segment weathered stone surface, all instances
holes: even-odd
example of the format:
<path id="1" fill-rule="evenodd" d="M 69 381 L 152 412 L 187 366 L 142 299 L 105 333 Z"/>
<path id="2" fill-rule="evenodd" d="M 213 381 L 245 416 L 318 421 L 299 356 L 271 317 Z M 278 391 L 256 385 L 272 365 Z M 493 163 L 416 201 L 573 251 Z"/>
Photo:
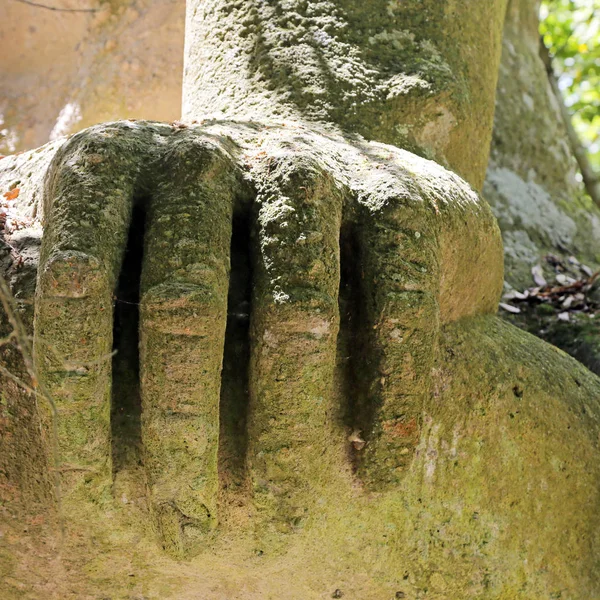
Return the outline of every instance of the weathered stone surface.
<path id="1" fill-rule="evenodd" d="M 44 205 L 45 232 L 36 304 L 35 334 L 40 374 L 57 389 L 60 452 L 88 469 L 62 471 L 63 515 L 67 532 L 76 532 L 80 542 L 63 547 L 71 572 L 49 585 L 26 579 L 26 589 L 53 589 L 56 595 L 135 592 L 163 598 L 225 597 L 324 597 L 341 588 L 348 597 L 379 598 L 402 592 L 409 598 L 494 597 L 531 598 L 563 594 L 584 600 L 598 593 L 597 522 L 599 380 L 565 354 L 493 317 L 502 282 L 502 256 L 499 233 L 490 211 L 466 183 L 439 165 L 384 144 L 348 140 L 302 127 L 272 127 L 218 122 L 186 128 L 141 122 L 123 122 L 96 127 L 45 153 L 54 154 Z M 151 493 L 145 496 L 137 462 L 117 461 L 113 499 L 104 472 L 111 459 L 106 420 L 110 371 L 101 360 L 112 336 L 103 295 L 86 293 L 86 284 L 114 287 L 124 249 L 127 214 L 136 203 L 146 208 L 149 226 L 142 266 L 141 447 Z M 226 256 L 229 225 L 236 214 L 246 214 L 254 292 L 248 309 L 251 321 L 245 362 L 223 370 L 237 379 L 248 366 L 247 443 L 236 450 L 242 461 L 236 474 L 226 471 L 236 428 L 221 422 L 221 440 L 208 432 L 218 424 L 218 389 L 225 398 L 235 386 L 208 363 L 223 356 L 228 262 Z M 39 356 L 44 328 L 50 325 L 67 361 L 85 351 L 88 370 L 74 381 L 72 371 L 50 377 Z M 66 410 L 81 387 L 103 378 L 98 397 L 102 412 L 80 411 L 86 420 L 71 418 Z M 6 597 L 21 593 L 16 583 L 23 578 L 21 536 L 13 536 L 2 566 L 9 575 Z M 210 235 L 215 242 L 199 262 L 186 262 L 187 251 Z M 182 564 L 158 554 L 152 540 L 156 534 L 171 556 L 197 556 Z M 47 557 L 40 548 L 23 563 L 49 569 Z M 97 443 L 72 445 L 72 433 L 99 436 Z M 106 266 L 90 271 L 78 252 L 86 252 Z M 160 290 L 165 276 L 171 294 L 148 298 L 143 290 Z M 195 335 L 204 351 L 191 356 L 184 345 Z M 33 529 L 40 540 L 49 531 L 37 522 Z M 216 312 L 205 311 L 207 294 L 212 295 Z M 18 160 L 27 165 L 27 155 L 7 159 L 7 169 Z M 191 421 L 178 414 L 195 406 Z M 104 228 L 119 226 L 109 238 Z M 71 259 L 59 258 L 68 246 Z M 74 392 L 61 398 L 67 384 Z"/>
<path id="2" fill-rule="evenodd" d="M 186 551 L 186 540 L 178 541 L 179 528 L 199 521 L 216 522 L 218 405 L 226 314 L 232 211 L 248 211 L 254 244 L 250 375 L 249 452 L 256 498 L 264 494 L 267 519 L 277 515 L 285 529 L 304 516 L 295 514 L 306 503 L 329 443 L 333 393 L 339 323 L 340 233 L 345 228 L 362 257 L 362 274 L 352 292 L 365 307 L 363 317 L 354 326 L 363 343 L 362 396 L 353 409 L 369 443 L 360 462 L 364 478 L 376 490 L 399 481 L 411 460 L 421 426 L 421 407 L 432 390 L 431 372 L 440 325 L 469 315 L 494 312 L 502 281 L 502 259 L 499 234 L 489 208 L 465 182 L 436 164 L 390 146 L 322 134 L 305 127 L 263 127 L 222 123 L 184 128 L 144 122 L 120 122 L 80 132 L 63 145 L 49 146 L 40 153 L 53 156 L 47 175 L 43 201 L 23 184 L 21 201 L 42 219 L 44 229 L 35 305 L 34 348 L 38 372 L 59 407 L 58 428 L 65 496 L 105 498 L 110 484 L 110 356 L 113 324 L 112 303 L 134 205 L 140 205 L 147 221 L 142 272 L 140 336 L 142 427 L 145 466 L 163 541 L 175 554 Z M 13 177 L 29 164 L 29 154 L 4 160 L 3 171 Z M 161 517 L 168 506 L 176 510 L 171 517 Z M 292 500 L 277 509 L 281 496 Z"/>
<path id="3" fill-rule="evenodd" d="M 488 155 L 497 73 L 506 0 L 467 4 L 436 0 L 400 2 L 393 0 L 344 0 L 316 2 L 293 0 L 251 4 L 230 0 L 188 1 L 183 91 L 183 115 L 185 119 L 222 118 L 279 122 L 283 120 L 312 121 L 410 150 L 450 167 L 479 190 L 483 182 Z"/>
<path id="4" fill-rule="evenodd" d="M 320 598 L 342 594 L 358 598 L 592 598 L 598 595 L 599 380 L 567 355 L 493 317 L 503 282 L 501 236 L 489 207 L 467 183 L 440 165 L 382 142 L 348 134 L 327 110 L 325 93 L 322 115 L 287 114 L 286 98 L 263 114 L 267 121 L 209 121 L 191 126 L 128 121 L 94 127 L 41 152 L 49 163 L 43 197 L 23 189 L 11 210 L 44 227 L 35 299 L 34 340 L 40 379 L 57 399 L 59 451 L 70 463 L 59 465 L 65 533 L 57 576 L 47 577 L 53 564 L 42 546 L 54 544 L 48 528 L 36 520 L 29 538 L 11 522 L 1 566 L 8 598 L 29 595 L 184 598 Z M 27 177 L 29 154 L 2 160 L 1 171 L 35 188 L 36 177 Z M 286 65 L 285 15 L 276 14 L 269 49 Z M 310 6 L 292 1 L 288 6 L 302 18 L 289 39 L 304 52 Z M 426 4 L 433 21 L 421 24 L 441 32 L 454 3 Z M 381 4 L 391 18 L 417 18 L 421 5 Z M 127 326 L 112 302 L 139 306 L 140 328 Z M 239 3 L 217 3 L 236 25 L 221 37 L 239 33 Z M 486 151 L 476 123 L 464 119 L 477 156 Z M 326 7 L 337 24 L 339 14 L 326 2 L 314 4 L 319 33 Z M 135 431 L 122 446 L 123 420 L 113 416 L 121 408 Z M 460 63 L 471 42 L 457 48 L 453 85 L 460 83 Z M 277 1 L 252 14 L 263 18 L 287 4 Z M 203 62 L 190 62 L 187 77 L 197 82 Z M 350 14 L 361 15 L 358 2 L 340 2 Z M 249 111 L 257 86 L 236 108 Z M 133 397 L 115 406 L 114 388 Z M 408 37 L 418 50 L 431 50 L 426 41 Z M 373 33 L 384 46 L 390 39 L 385 29 Z M 119 354 L 111 364 L 106 357 L 114 343 Z M 274 70 L 289 87 L 289 72 Z M 52 422 L 42 410 L 46 432 Z"/>
<path id="5" fill-rule="evenodd" d="M 50 136 L 65 134 L 102 121 L 128 117 L 173 120 L 180 116 L 184 11 L 182 2 L 137 1 L 104 3 L 98 13 L 53 13 L 14 2 L 6 7 L 0 33 L 13 50 L 0 57 L 5 82 L 3 107 L 4 133 L 3 153 L 44 145 Z M 288 11 L 289 32 L 307 56 L 302 72 L 288 77 L 313 79 L 316 85 L 304 86 L 298 109 L 280 113 L 279 119 L 306 108 L 318 119 L 328 115 L 365 134 L 447 163 L 465 177 L 469 169 L 485 170 L 491 113 L 482 120 L 471 102 L 472 93 L 449 95 L 442 90 L 468 85 L 453 75 L 454 65 L 442 50 L 454 34 L 448 23 L 466 22 L 449 6 L 443 32 L 435 31 L 439 9 L 431 10 L 422 33 L 416 36 L 401 25 L 391 26 L 412 7 L 390 2 L 382 10 L 383 26 L 374 21 L 362 40 L 339 37 L 340 14 L 330 21 L 321 14 L 326 7 L 319 8 L 309 19 L 300 9 Z M 600 214 L 583 193 L 559 111 L 538 53 L 537 0 L 514 0 L 507 14 L 491 153 L 484 196 L 490 201 L 504 236 L 507 281 L 520 289 L 531 284 L 530 269 L 546 253 L 577 255 L 593 267 L 599 260 Z M 336 80 L 328 80 L 311 62 L 321 52 L 337 64 L 335 57 L 341 46 L 348 51 L 353 68 L 336 70 Z M 274 51 L 282 34 L 275 21 L 265 34 L 263 61 L 288 64 L 292 51 Z M 205 76 L 211 75 L 211 85 L 205 85 L 204 109 L 185 108 L 193 118 L 216 112 L 210 98 L 219 92 L 212 68 L 205 62 Z M 222 114 L 237 114 L 256 119 L 267 105 L 259 103 L 245 110 L 239 96 Z M 227 92 L 249 94 L 260 78 L 248 85 L 226 79 L 239 71 L 229 65 L 216 75 L 232 84 Z M 242 31 L 247 44 L 255 38 L 259 13 L 252 12 Z M 486 65 L 501 46 L 495 38 L 485 57 L 478 51 L 477 64 Z M 408 75 L 388 75 L 399 56 L 408 66 Z M 485 68 L 483 75 L 487 95 L 493 87 L 493 69 Z M 388 85 L 398 89 L 396 100 L 380 100 Z M 473 117 L 477 145 L 465 140 Z M 304 24 L 307 18 L 321 33 L 307 33 Z M 347 18 L 364 19 L 358 8 L 351 9 Z M 453 108 L 462 98 L 468 102 L 467 110 Z M 228 27 L 224 19 L 210 35 Z M 362 45 L 367 49 L 366 56 L 351 49 Z M 382 110 L 387 115 L 378 125 L 376 113 Z M 465 148 L 479 154 L 462 158 Z M 222 43 L 231 46 L 235 42 L 225 36 Z M 478 22 L 478 35 L 488 36 Z M 382 64 L 373 65 L 373 53 Z M 476 36 L 461 30 L 472 41 Z M 238 9 L 234 3 L 230 19 Z"/>
<path id="6" fill-rule="evenodd" d="M 75 598 L 90 595 L 134 596 L 220 600 L 232 598 L 327 598 L 340 588 L 345 597 L 379 600 L 402 592 L 406 598 L 548 598 L 559 595 L 583 600 L 598 595 L 597 551 L 598 405 L 599 381 L 572 359 L 541 341 L 489 316 L 451 324 L 443 329 L 437 370 L 439 391 L 425 407 L 424 421 L 415 456 L 401 485 L 382 493 L 366 493 L 347 464 L 316 495 L 318 508 L 290 532 L 272 532 L 267 538 L 255 529 L 252 508 L 244 494 L 226 488 L 220 495 L 221 523 L 197 558 L 181 564 L 159 554 L 149 539 L 143 510 L 130 500 L 117 499 L 108 521 L 83 505 L 69 515 L 68 532 L 78 532 L 77 543 L 61 548 L 70 570 L 65 572 L 43 552 L 17 546 L 18 536 L 11 536 L 4 550 L 12 555 L 3 590 L 6 598 L 47 597 Z M 29 526 L 33 535 L 41 535 L 40 526 Z M 37 579 L 23 569 L 34 566 Z"/>

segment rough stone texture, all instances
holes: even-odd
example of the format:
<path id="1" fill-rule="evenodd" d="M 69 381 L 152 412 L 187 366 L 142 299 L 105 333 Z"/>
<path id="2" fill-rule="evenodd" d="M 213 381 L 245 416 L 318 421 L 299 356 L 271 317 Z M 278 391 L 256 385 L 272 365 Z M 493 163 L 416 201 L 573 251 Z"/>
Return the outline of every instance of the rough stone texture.
<path id="1" fill-rule="evenodd" d="M 25 567 L 43 574 L 55 566 L 41 547 L 12 532 L 2 560 L 7 597 L 74 597 L 94 593 L 170 598 L 323 598 L 340 588 L 347 597 L 380 599 L 401 592 L 408 598 L 592 598 L 599 593 L 598 549 L 599 380 L 564 353 L 493 317 L 502 282 L 502 254 L 498 229 L 488 207 L 467 184 L 438 165 L 391 146 L 327 135 L 302 126 L 269 127 L 218 122 L 187 128 L 140 122 L 121 122 L 85 130 L 60 147 L 49 146 L 41 152 L 53 156 L 44 205 L 45 232 L 36 302 L 36 348 L 53 306 L 62 316 L 52 339 L 59 345 L 76 333 L 91 341 L 99 354 L 111 336 L 102 294 L 79 294 L 89 284 L 113 287 L 125 241 L 101 234 L 129 206 L 146 205 L 149 231 L 142 267 L 141 441 L 150 494 L 122 485 L 114 500 L 88 471 L 63 473 L 63 514 L 69 543 L 61 551 L 69 571 L 52 578 L 26 576 Z M 227 244 L 212 244 L 190 263 L 186 257 L 207 226 L 217 241 L 237 214 L 245 214 L 250 237 L 253 291 L 250 305 L 248 438 L 235 486 L 219 457 L 234 441 L 215 438 L 207 426 L 215 414 L 214 385 L 231 390 L 231 382 L 217 379 L 213 359 L 223 356 L 226 295 L 219 282 L 228 271 Z M 106 369 L 90 355 L 88 372 L 74 383 L 69 372 L 59 376 L 74 392 L 59 401 L 59 419 L 77 434 L 106 436 L 107 392 L 100 391 L 97 429 L 86 411 L 87 422 L 68 418 L 70 399 Z M 93 448 L 99 477 L 111 459 L 106 441 L 75 447 L 60 433 L 59 446 L 81 463 Z M 114 482 L 139 480 L 138 464 L 121 463 Z M 36 520 L 30 533 L 52 545 L 48 527 Z M 28 154 L 4 160 L 3 168 L 15 176 L 14 164 L 28 165 Z M 209 294 L 217 307 L 210 330 L 203 326 Z M 155 534 L 172 557 L 196 557 L 179 563 L 156 553 Z M 93 260 L 77 258 L 96 244 L 95 258 L 109 266 L 90 270 Z M 187 340 L 196 334 L 205 354 L 188 353 Z M 170 293 L 148 300 L 143 290 L 162 290 L 165 275 Z M 144 374 L 169 373 L 160 391 Z M 57 295 L 51 283 L 56 273 L 68 295 Z M 93 346 L 82 342 L 69 351 L 75 356 Z M 67 239 L 72 258 L 57 260 Z M 191 477 L 202 463 L 201 482 Z M 180 419 L 189 406 L 195 418 Z M 231 364 L 223 372 L 241 377 Z M 223 438 L 236 430 L 221 426 Z M 357 429 L 367 445 L 357 445 Z"/>
<path id="2" fill-rule="evenodd" d="M 557 100 L 550 86 L 544 65 L 539 55 L 538 11 L 539 3 L 535 0 L 512 0 L 507 11 L 497 95 L 494 130 L 490 160 L 483 193 L 492 206 L 502 231 L 505 250 L 505 276 L 508 283 L 520 289 L 533 285 L 530 268 L 537 263 L 544 265 L 543 256 L 549 253 L 561 256 L 574 255 L 593 268 L 600 261 L 600 211 L 584 193 L 583 186 L 576 178 L 577 169 Z"/>
<path id="3" fill-rule="evenodd" d="M 500 288 L 502 259 L 499 232 L 487 205 L 459 178 L 436 164 L 390 146 L 318 133 L 305 127 L 264 127 L 225 123 L 185 128 L 142 122 L 124 122 L 94 127 L 76 135 L 66 143 L 50 145 L 38 154 L 52 155 L 42 198 L 34 193 L 39 182 L 18 175 L 37 155 L 32 152 L 2 161 L 6 179 L 18 177 L 24 191 L 14 200 L 42 219 L 44 226 L 35 310 L 35 352 L 37 368 L 59 408 L 58 430 L 65 497 L 105 499 L 110 485 L 110 354 L 112 338 L 112 302 L 134 205 L 143 206 L 147 228 L 141 286 L 141 355 L 142 443 L 152 501 L 164 542 L 175 554 L 185 552 L 188 535 L 179 540 L 179 527 L 216 523 L 218 401 L 225 321 L 233 197 L 243 206 L 254 188 L 256 197 L 251 213 L 254 248 L 250 378 L 249 457 L 257 500 L 264 493 L 266 518 L 278 515 L 285 529 L 296 522 L 300 507 L 304 512 L 327 451 L 336 356 L 341 229 L 347 228 L 365 262 L 354 293 L 365 306 L 363 322 L 355 324 L 364 339 L 365 387 L 359 426 L 370 443 L 359 463 L 364 477 L 375 490 L 398 482 L 410 463 L 421 426 L 421 408 L 431 389 L 431 375 L 439 324 L 475 314 L 494 312 Z M 277 509 L 282 496 L 292 501 Z"/>
<path id="4" fill-rule="evenodd" d="M 28 521 L 48 511 L 52 493 L 52 477 L 48 474 L 52 459 L 49 453 L 50 448 L 43 443 L 38 408 L 40 401 L 4 372 L 0 376 L 0 503 L 4 515 L 3 522 L 13 519 L 15 523 Z M 0 188 L 3 193 L 16 189 L 23 190 L 19 197 L 10 202 L 0 240 L 0 274 L 9 285 L 14 297 L 15 308 L 29 335 L 33 334 L 34 297 L 42 231 L 37 214 L 42 201 L 43 182 L 49 163 L 62 142 L 55 142 L 37 150 L 6 159 L 0 166 Z M 30 387 L 32 383 L 21 356 L 16 340 L 10 337 L 13 329 L 9 323 L 4 308 L 0 309 L 0 366 Z M 10 555 L 3 554 L 2 559 L 15 560 Z"/>
<path id="5" fill-rule="evenodd" d="M 447 165 L 480 190 L 487 164 L 502 28 L 506 1 L 463 3 L 436 0 L 400 2 L 393 0 L 352 0 L 249 2 L 234 0 L 193 0 L 187 6 L 183 99 L 183 115 L 185 119 L 226 118 L 275 122 L 287 119 L 312 121 L 335 126 L 352 133 L 417 152 Z"/>
<path id="6" fill-rule="evenodd" d="M 3 583 L 4 598 L 136 597 L 210 600 L 282 598 L 291 600 L 329 598 L 339 588 L 345 597 L 377 600 L 402 596 L 409 599 L 492 598 L 595 598 L 598 594 L 598 417 L 599 381 L 575 361 L 541 341 L 488 316 L 444 327 L 437 366 L 438 391 L 425 408 L 424 421 L 415 456 L 402 484 L 384 493 L 366 493 L 347 465 L 317 495 L 318 508 L 292 534 L 280 532 L 265 546 L 256 535 L 250 507 L 229 491 L 221 496 L 222 519 L 218 537 L 209 538 L 206 549 L 190 562 L 176 562 L 158 554 L 147 535 L 142 514 L 135 520 L 136 507 L 122 503 L 98 521 L 92 511 L 71 515 L 68 532 L 81 532 L 60 552 L 69 569 L 65 572 L 59 563 L 18 544 L 19 537 L 12 535 L 4 549 L 14 557 Z M 44 534 L 40 526 L 30 526 L 31 536 Z"/>

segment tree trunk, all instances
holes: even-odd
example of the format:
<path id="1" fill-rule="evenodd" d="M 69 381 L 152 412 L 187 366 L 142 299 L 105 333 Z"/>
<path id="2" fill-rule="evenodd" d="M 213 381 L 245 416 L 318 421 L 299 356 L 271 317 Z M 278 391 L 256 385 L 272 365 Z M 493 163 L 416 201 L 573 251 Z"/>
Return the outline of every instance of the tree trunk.
<path id="1" fill-rule="evenodd" d="M 505 260 L 505 278 L 508 285 L 522 291 L 535 285 L 531 272 L 532 267 L 539 265 L 544 269 L 546 279 L 557 286 L 555 264 L 562 262 L 561 271 L 576 279 L 584 279 L 598 269 L 600 252 L 600 210 L 586 194 L 583 183 L 577 178 L 578 170 L 569 136 L 570 123 L 565 121 L 566 110 L 562 99 L 548 77 L 547 66 L 540 56 L 541 45 L 538 30 L 538 2 L 530 0 L 513 0 L 509 6 L 505 28 L 491 154 L 483 194 L 490 203 L 502 230 Z M 587 313 L 579 314 L 572 312 L 567 323 L 556 318 L 563 309 L 559 307 L 554 311 L 548 304 L 521 304 L 521 314 L 506 314 L 511 321 L 565 350 L 600 375 L 600 344 L 598 340 L 598 325 Z M 594 291 L 590 291 L 585 303 L 595 303 Z"/>
<path id="2" fill-rule="evenodd" d="M 560 352 L 494 317 L 503 279 L 500 234 L 489 208 L 466 182 L 436 163 L 389 144 L 400 144 L 452 166 L 477 187 L 485 169 L 504 3 L 422 3 L 291 2 L 249 3 L 189 2 L 183 96 L 187 123 L 120 122 L 93 127 L 51 147 L 2 160 L 0 181 L 17 196 L 10 208 L 11 246 L 43 227 L 42 248 L 22 261 L 38 271 L 33 320 L 35 372 L 39 394 L 51 398 L 59 410 L 55 421 L 41 401 L 38 406 L 46 439 L 57 426 L 63 538 L 60 561 L 69 568 L 63 577 L 47 577 L 56 567 L 40 544 L 28 547 L 13 525 L 2 561 L 7 598 L 29 595 L 189 598 L 342 598 L 596 597 L 598 593 L 600 380 Z M 20 422 L 7 415 L 3 426 L 13 433 Z M 7 477 L 26 480 L 7 460 Z M 4 405 L 17 405 L 22 397 L 12 393 Z M 21 264 L 12 250 L 13 278 Z M 29 525 L 35 534 L 46 529 L 37 521 Z M 22 445 L 26 465 L 34 451 Z"/>
<path id="3" fill-rule="evenodd" d="M 543 255 L 552 254 L 565 258 L 575 256 L 592 267 L 596 267 L 600 249 L 600 210 L 586 197 L 583 185 L 576 177 L 577 167 L 569 142 L 566 125 L 559 104 L 562 100 L 552 90 L 544 64 L 540 56 L 540 39 L 538 31 L 538 14 L 539 2 L 531 0 L 513 0 L 508 10 L 504 36 L 491 156 L 483 195 L 491 204 L 501 227 L 505 249 L 506 281 L 519 289 L 532 286 L 531 267 L 538 263 L 546 267 Z"/>

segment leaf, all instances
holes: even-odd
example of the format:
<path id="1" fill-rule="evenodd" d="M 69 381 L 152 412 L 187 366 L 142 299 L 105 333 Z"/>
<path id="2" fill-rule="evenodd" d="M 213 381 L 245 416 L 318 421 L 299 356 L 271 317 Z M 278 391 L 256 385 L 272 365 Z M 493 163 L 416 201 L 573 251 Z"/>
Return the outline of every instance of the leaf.
<path id="1" fill-rule="evenodd" d="M 502 296 L 503 301 L 504 300 L 527 300 L 528 297 L 529 299 L 529 290 L 525 290 L 524 294 L 520 292 L 517 290 L 510 290 L 510 292 L 508 292 Z"/>
<path id="2" fill-rule="evenodd" d="M 564 286 L 576 283 L 576 280 L 564 274 L 557 274 L 556 276 L 556 280 L 559 284 Z"/>
<path id="3" fill-rule="evenodd" d="M 7 192 L 2 195 L 8 200 L 12 200 L 16 199 L 19 195 L 20 191 L 20 188 L 15 188 Z"/>
<path id="4" fill-rule="evenodd" d="M 597 0 L 543 0 L 542 5 L 540 32 L 553 57 L 553 64 L 561 78 L 561 88 L 570 105 L 573 116 L 573 125 L 587 148 L 593 165 L 596 169 L 600 169 L 600 146 L 596 142 L 600 133 L 600 123 L 598 105 L 600 101 L 600 18 Z"/>
<path id="5" fill-rule="evenodd" d="M 504 303 L 499 303 L 499 307 L 506 311 L 514 314 L 518 314 L 521 313 L 521 309 L 517 307 Z"/>
<path id="6" fill-rule="evenodd" d="M 592 277 L 593 273 L 592 269 L 586 265 L 583 265 L 583 263 L 580 267 L 581 271 L 587 275 L 588 277 Z"/>
<path id="7" fill-rule="evenodd" d="M 569 309 L 573 303 L 575 299 L 575 297 L 573 296 L 567 296 L 564 300 L 561 305 L 563 309 Z"/>
<path id="8" fill-rule="evenodd" d="M 355 428 L 348 438 L 348 441 L 352 443 L 353 447 L 357 450 L 362 450 L 366 444 L 365 440 L 361 439 L 361 431 Z"/>
<path id="9" fill-rule="evenodd" d="M 532 267 L 531 271 L 534 281 L 537 286 L 542 287 L 547 285 L 547 281 L 545 279 L 543 275 L 543 271 L 541 265 L 538 264 Z"/>

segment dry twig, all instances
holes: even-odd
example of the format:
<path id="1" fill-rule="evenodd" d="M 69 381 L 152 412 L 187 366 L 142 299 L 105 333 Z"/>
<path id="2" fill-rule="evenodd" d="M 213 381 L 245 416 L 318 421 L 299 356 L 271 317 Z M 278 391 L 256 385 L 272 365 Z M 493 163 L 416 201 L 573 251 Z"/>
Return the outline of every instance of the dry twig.
<path id="1" fill-rule="evenodd" d="M 91 8 L 87 8 L 75 9 L 65 8 L 50 6 L 28 0 L 14 0 L 17 2 L 38 8 L 42 8 L 48 10 L 60 12 L 84 12 L 89 13 L 98 12 L 100 9 Z"/>

